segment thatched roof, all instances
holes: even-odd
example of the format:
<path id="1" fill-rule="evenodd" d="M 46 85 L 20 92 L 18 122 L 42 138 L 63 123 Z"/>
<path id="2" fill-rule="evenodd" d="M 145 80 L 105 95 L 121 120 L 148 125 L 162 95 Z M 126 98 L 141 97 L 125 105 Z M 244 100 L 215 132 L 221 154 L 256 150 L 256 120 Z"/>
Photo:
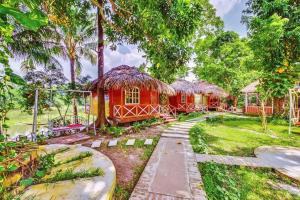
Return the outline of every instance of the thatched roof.
<path id="1" fill-rule="evenodd" d="M 197 91 L 195 89 L 195 85 L 193 83 L 186 80 L 180 79 L 177 80 L 170 85 L 177 93 L 182 93 L 190 95 L 191 94 L 197 93 Z"/>
<path id="2" fill-rule="evenodd" d="M 246 93 L 253 93 L 257 92 L 257 86 L 259 85 L 259 81 L 257 81 L 259 80 L 255 81 L 251 83 L 241 90 L 241 92 Z"/>
<path id="3" fill-rule="evenodd" d="M 222 97 L 227 97 L 229 94 L 222 88 L 216 85 L 212 84 L 209 83 L 203 80 L 199 80 L 201 81 L 194 82 L 195 87 L 198 92 L 205 94 L 211 94 L 215 96 Z"/>
<path id="4" fill-rule="evenodd" d="M 134 67 L 131 67 L 126 65 L 122 65 L 112 69 L 106 73 L 105 72 L 103 80 L 101 83 L 97 80 L 94 81 L 91 90 L 95 89 L 97 85 L 98 84 L 102 84 L 103 85 L 105 90 L 112 89 L 121 89 L 119 88 L 129 89 L 135 87 L 145 88 L 153 90 L 156 90 L 161 93 L 169 95 L 174 95 L 175 93 L 174 89 L 165 83 L 160 81 L 161 80 L 156 79 L 145 73 L 138 71 L 138 69 Z"/>

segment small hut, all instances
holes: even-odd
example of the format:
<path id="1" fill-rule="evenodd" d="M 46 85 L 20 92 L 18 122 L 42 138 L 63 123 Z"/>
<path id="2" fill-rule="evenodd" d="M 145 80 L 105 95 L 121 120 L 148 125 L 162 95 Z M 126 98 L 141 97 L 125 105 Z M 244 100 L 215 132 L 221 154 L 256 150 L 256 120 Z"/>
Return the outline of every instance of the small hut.
<path id="1" fill-rule="evenodd" d="M 201 80 L 194 83 L 196 91 L 199 93 L 195 95 L 196 101 L 196 107 L 200 106 L 198 105 L 203 105 L 207 107 L 209 109 L 216 109 L 220 107 L 221 105 L 221 99 L 224 98 L 228 97 L 228 93 L 225 92 L 225 90 L 218 86 L 213 84 L 211 84 L 203 80 Z"/>
<path id="2" fill-rule="evenodd" d="M 175 91 L 168 85 L 156 79 L 145 73 L 140 72 L 137 68 L 125 65 L 121 65 L 111 70 L 104 75 L 103 81 L 99 83 L 99 81 L 97 80 L 93 82 L 93 87 L 92 89 L 94 98 L 97 98 L 97 94 L 95 89 L 98 83 L 99 84 L 103 85 L 106 92 L 109 103 L 109 118 L 118 122 L 119 123 L 124 123 L 142 120 L 151 118 L 155 117 L 159 117 L 160 113 L 159 95 L 162 94 L 170 95 L 174 95 Z"/>
<path id="3" fill-rule="evenodd" d="M 195 89 L 194 84 L 188 81 L 181 79 L 179 79 L 177 80 L 171 84 L 171 87 L 175 90 L 176 94 L 177 95 L 171 96 L 169 96 L 169 104 L 174 107 L 175 107 L 177 111 L 187 113 L 195 111 L 195 101 L 194 94 L 196 93 Z"/>
<path id="4" fill-rule="evenodd" d="M 259 81 L 258 80 L 251 83 L 241 90 L 245 97 L 244 99 L 245 99 L 244 113 L 246 114 L 253 115 L 259 115 L 261 110 L 259 98 L 259 94 L 257 91 L 257 86 L 259 85 Z M 269 100 L 265 106 L 265 110 L 266 114 L 271 115 L 273 114 L 273 100 Z"/>

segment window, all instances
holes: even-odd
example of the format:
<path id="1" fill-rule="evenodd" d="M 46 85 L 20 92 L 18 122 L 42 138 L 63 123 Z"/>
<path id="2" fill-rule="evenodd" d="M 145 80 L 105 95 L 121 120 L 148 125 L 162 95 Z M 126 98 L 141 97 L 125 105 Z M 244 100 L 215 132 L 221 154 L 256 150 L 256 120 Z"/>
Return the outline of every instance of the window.
<path id="1" fill-rule="evenodd" d="M 186 94 L 181 94 L 181 103 L 186 103 Z"/>
<path id="2" fill-rule="evenodd" d="M 131 88 L 133 89 L 129 89 L 125 91 L 125 104 L 139 104 L 140 100 L 140 93 L 139 88 Z"/>

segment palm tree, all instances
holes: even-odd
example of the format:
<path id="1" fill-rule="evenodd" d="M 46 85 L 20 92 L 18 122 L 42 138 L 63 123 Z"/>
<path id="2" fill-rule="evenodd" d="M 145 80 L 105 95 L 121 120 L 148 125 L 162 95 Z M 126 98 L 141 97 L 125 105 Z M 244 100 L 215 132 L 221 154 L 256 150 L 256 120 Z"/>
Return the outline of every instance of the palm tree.
<path id="1" fill-rule="evenodd" d="M 74 90 L 76 89 L 76 76 L 80 75 L 82 69 L 82 65 L 81 61 L 83 57 L 84 58 L 94 65 L 97 63 L 97 56 L 93 48 L 94 44 L 93 40 L 95 35 L 95 27 L 92 19 L 81 25 L 79 24 L 74 27 L 66 27 L 62 28 L 57 31 L 60 35 L 61 51 L 61 56 L 68 59 L 70 64 L 71 85 L 71 89 Z M 75 96 L 72 101 L 73 107 L 73 115 L 76 116 L 78 115 L 76 100 Z"/>
<path id="2" fill-rule="evenodd" d="M 94 18 L 90 17 L 84 23 L 73 20 L 69 20 L 72 22 L 66 26 L 50 26 L 41 28 L 38 32 L 34 32 L 20 29 L 14 36 L 14 42 L 10 47 L 11 51 L 24 61 L 21 64 L 21 69 L 26 72 L 35 70 L 38 66 L 42 66 L 46 71 L 48 66 L 56 66 L 62 68 L 61 64 L 57 58 L 61 57 L 62 58 L 69 61 L 70 65 L 71 85 L 72 90 L 76 90 L 76 76 L 80 75 L 82 68 L 82 64 L 81 62 L 83 58 L 87 60 L 94 65 L 97 61 L 97 56 L 94 49 L 95 45 L 93 41 L 95 34 Z M 76 120 L 78 113 L 75 95 L 72 101 L 73 107 L 73 114 Z"/>

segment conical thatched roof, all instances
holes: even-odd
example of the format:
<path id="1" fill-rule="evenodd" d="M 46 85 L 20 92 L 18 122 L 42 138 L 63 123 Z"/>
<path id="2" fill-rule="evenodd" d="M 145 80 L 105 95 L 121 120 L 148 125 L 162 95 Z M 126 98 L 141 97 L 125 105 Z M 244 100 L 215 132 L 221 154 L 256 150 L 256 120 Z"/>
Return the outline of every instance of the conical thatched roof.
<path id="1" fill-rule="evenodd" d="M 259 81 L 257 81 L 259 80 L 255 81 L 251 83 L 241 90 L 241 92 L 246 93 L 253 93 L 257 92 L 257 86 L 259 85 Z"/>
<path id="2" fill-rule="evenodd" d="M 199 92 L 195 90 L 195 85 L 193 83 L 186 80 L 180 79 L 177 80 L 171 84 L 171 87 L 178 93 L 182 93 L 190 95 L 191 94 L 193 94 Z"/>
<path id="3" fill-rule="evenodd" d="M 222 88 L 216 85 L 212 84 L 209 83 L 203 80 L 201 80 L 194 83 L 196 90 L 204 94 L 213 94 L 214 96 L 223 97 L 227 97 L 229 94 Z"/>
<path id="4" fill-rule="evenodd" d="M 174 95 L 175 93 L 174 89 L 165 83 L 158 80 L 145 73 L 138 71 L 138 69 L 134 67 L 131 67 L 126 65 L 122 65 L 112 69 L 106 73 L 105 72 L 103 80 L 101 83 L 97 80 L 96 79 L 93 83 L 93 88 L 95 88 L 98 84 L 103 84 L 105 90 L 112 89 L 118 89 L 122 88 L 127 89 L 135 87 L 141 87 L 153 90 L 156 90 L 161 93 L 169 95 Z"/>

